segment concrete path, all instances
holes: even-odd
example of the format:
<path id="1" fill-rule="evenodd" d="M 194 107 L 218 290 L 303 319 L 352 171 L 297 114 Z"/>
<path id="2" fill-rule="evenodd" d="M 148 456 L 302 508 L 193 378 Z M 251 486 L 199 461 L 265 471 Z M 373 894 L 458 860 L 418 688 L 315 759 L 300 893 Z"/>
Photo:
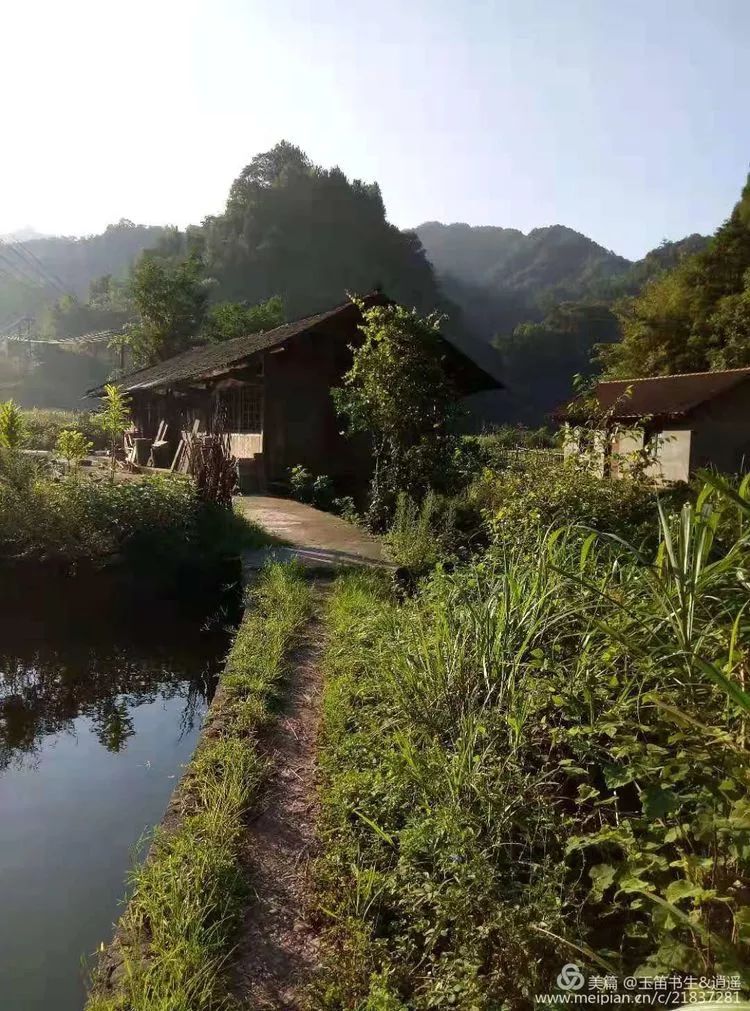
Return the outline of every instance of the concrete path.
<path id="1" fill-rule="evenodd" d="M 247 553 L 243 561 L 246 569 L 260 569 L 270 557 L 286 561 L 295 558 L 308 567 L 326 569 L 349 566 L 372 566 L 387 565 L 380 541 L 340 518 L 293 500 L 259 495 L 235 497 L 235 508 L 250 520 L 256 522 L 271 535 L 286 543 L 282 545 Z"/>

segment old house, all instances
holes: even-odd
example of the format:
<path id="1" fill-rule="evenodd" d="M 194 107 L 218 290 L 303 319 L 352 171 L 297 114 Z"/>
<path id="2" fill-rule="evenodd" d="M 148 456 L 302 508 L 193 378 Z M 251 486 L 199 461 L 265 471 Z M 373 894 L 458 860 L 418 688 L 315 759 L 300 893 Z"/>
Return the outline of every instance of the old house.
<path id="1" fill-rule="evenodd" d="M 246 490 L 264 490 L 287 481 L 290 468 L 301 463 L 314 474 L 329 474 L 340 492 L 357 492 L 370 475 L 370 460 L 366 444 L 344 437 L 341 418 L 336 416 L 330 391 L 340 383 L 352 360 L 350 346 L 361 342 L 361 314 L 357 305 L 349 301 L 330 310 L 286 324 L 272 330 L 195 348 L 124 376 L 120 385 L 130 396 L 134 423 L 140 437 L 154 439 L 162 422 L 168 423 L 166 445 L 160 448 L 161 462 L 169 465 L 183 431 L 209 426 L 220 411 L 225 429 L 231 434 L 231 449 L 238 461 L 241 484 Z M 445 338 L 446 359 L 461 395 L 502 387 L 499 358 L 489 346 L 465 339 Z M 364 298 L 365 307 L 389 303 L 385 296 L 376 292 Z"/>
<path id="2" fill-rule="evenodd" d="M 646 472 L 658 482 L 664 484 L 687 480 L 698 468 L 712 467 L 727 474 L 750 471 L 750 367 L 730 370 L 660 376 L 629 380 L 599 382 L 594 391 L 594 410 L 577 400 L 557 417 L 572 424 L 565 445 L 565 456 L 586 453 L 593 458 L 602 474 L 620 478 L 627 470 L 630 462 L 642 454 L 647 463 Z"/>

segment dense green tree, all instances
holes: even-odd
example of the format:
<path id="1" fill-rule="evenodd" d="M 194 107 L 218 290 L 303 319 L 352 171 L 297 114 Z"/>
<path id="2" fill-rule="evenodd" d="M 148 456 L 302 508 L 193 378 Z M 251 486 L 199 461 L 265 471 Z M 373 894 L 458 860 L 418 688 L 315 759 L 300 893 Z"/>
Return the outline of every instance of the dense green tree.
<path id="1" fill-rule="evenodd" d="M 168 358 L 191 346 L 195 341 L 203 324 L 208 298 L 208 288 L 203 275 L 203 266 L 199 256 L 193 255 L 175 262 L 152 253 L 144 253 L 134 269 L 130 289 L 138 320 L 128 328 L 126 339 L 137 365 L 145 365 Z"/>
<path id="2" fill-rule="evenodd" d="M 262 331 L 271 330 L 284 322 L 284 310 L 282 300 L 276 295 L 254 306 L 238 302 L 222 302 L 211 307 L 207 313 L 202 332 L 207 341 L 215 343 Z"/>
<path id="3" fill-rule="evenodd" d="M 713 346 L 709 353 L 709 361 L 712 368 L 736 368 L 750 365 L 750 268 L 745 272 L 742 290 L 734 294 L 727 295 L 720 299 L 711 318 Z"/>
<path id="4" fill-rule="evenodd" d="M 313 164 L 300 149 L 284 141 L 271 150 L 255 157 L 232 185 L 224 214 L 205 220 L 202 230 L 190 230 L 185 241 L 196 243 L 202 251 L 209 274 L 218 280 L 217 295 L 221 299 L 257 303 L 279 294 L 289 318 L 296 318 L 344 301 L 347 291 L 363 293 L 379 286 L 404 304 L 431 311 L 441 302 L 433 271 L 414 232 L 402 232 L 387 221 L 379 186 L 348 179 L 339 168 L 325 169 Z"/>

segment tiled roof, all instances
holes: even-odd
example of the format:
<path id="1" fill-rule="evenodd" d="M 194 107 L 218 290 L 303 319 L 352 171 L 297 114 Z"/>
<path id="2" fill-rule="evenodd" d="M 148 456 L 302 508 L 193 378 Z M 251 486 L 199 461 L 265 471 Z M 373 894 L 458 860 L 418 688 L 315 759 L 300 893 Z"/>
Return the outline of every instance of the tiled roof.
<path id="1" fill-rule="evenodd" d="M 614 419 L 621 420 L 634 419 L 645 416 L 668 417 L 683 417 L 702 404 L 732 389 L 750 378 L 750 368 L 735 369 L 710 372 L 689 373 L 624 380 L 600 382 L 594 390 L 599 406 Z M 577 414 L 575 402 L 571 407 L 558 413 L 558 418 L 573 417 Z"/>
<path id="2" fill-rule="evenodd" d="M 349 301 L 330 310 L 282 325 L 272 330 L 241 337 L 220 343 L 205 345 L 183 352 L 157 364 L 131 372 L 120 379 L 118 384 L 127 392 L 131 392 L 175 385 L 181 382 L 219 375 L 240 364 L 256 353 L 282 344 L 290 338 L 303 333 L 312 332 L 335 319 L 351 316 L 352 325 L 360 321 L 359 309 L 353 302 Z M 474 374 L 478 371 L 490 380 L 483 383 L 475 378 L 476 389 L 502 388 L 500 356 L 489 345 L 464 337 L 459 339 L 446 336 L 445 340 L 471 364 Z M 367 307 L 390 302 L 385 296 L 377 292 L 366 296 L 362 300 Z M 99 387 L 88 392 L 87 396 L 99 396 L 103 390 Z"/>
<path id="3" fill-rule="evenodd" d="M 130 392 L 175 384 L 186 380 L 202 378 L 216 373 L 220 374 L 258 352 L 281 344 L 289 338 L 301 333 L 312 330 L 326 321 L 343 313 L 357 311 L 350 301 L 331 310 L 282 325 L 269 331 L 256 333 L 215 344 L 203 345 L 176 355 L 160 363 L 132 372 L 121 379 L 120 384 L 125 391 Z"/>

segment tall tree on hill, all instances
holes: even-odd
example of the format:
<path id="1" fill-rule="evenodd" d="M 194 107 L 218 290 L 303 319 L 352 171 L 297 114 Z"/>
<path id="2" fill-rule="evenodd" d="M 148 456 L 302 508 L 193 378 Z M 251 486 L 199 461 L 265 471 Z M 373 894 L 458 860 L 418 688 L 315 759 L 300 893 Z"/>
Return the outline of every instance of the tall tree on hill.
<path id="1" fill-rule="evenodd" d="M 616 308 L 624 337 L 621 342 L 603 349 L 601 356 L 607 376 L 625 378 L 654 374 L 694 371 L 750 365 L 750 176 L 728 220 L 721 225 L 705 250 L 684 260 L 673 270 L 652 281 L 639 296 L 622 301 Z"/>
<path id="2" fill-rule="evenodd" d="M 200 243 L 208 272 L 218 280 L 217 297 L 256 303 L 279 294 L 290 319 L 342 302 L 346 291 L 364 292 L 380 285 L 395 299 L 431 311 L 440 301 L 434 274 L 415 233 L 405 233 L 388 223 L 379 186 L 348 179 L 339 168 L 325 169 L 313 164 L 300 149 L 284 141 L 269 151 L 256 156 L 233 183 L 224 214 L 206 220 L 201 230 L 192 230 L 190 238 Z"/>

